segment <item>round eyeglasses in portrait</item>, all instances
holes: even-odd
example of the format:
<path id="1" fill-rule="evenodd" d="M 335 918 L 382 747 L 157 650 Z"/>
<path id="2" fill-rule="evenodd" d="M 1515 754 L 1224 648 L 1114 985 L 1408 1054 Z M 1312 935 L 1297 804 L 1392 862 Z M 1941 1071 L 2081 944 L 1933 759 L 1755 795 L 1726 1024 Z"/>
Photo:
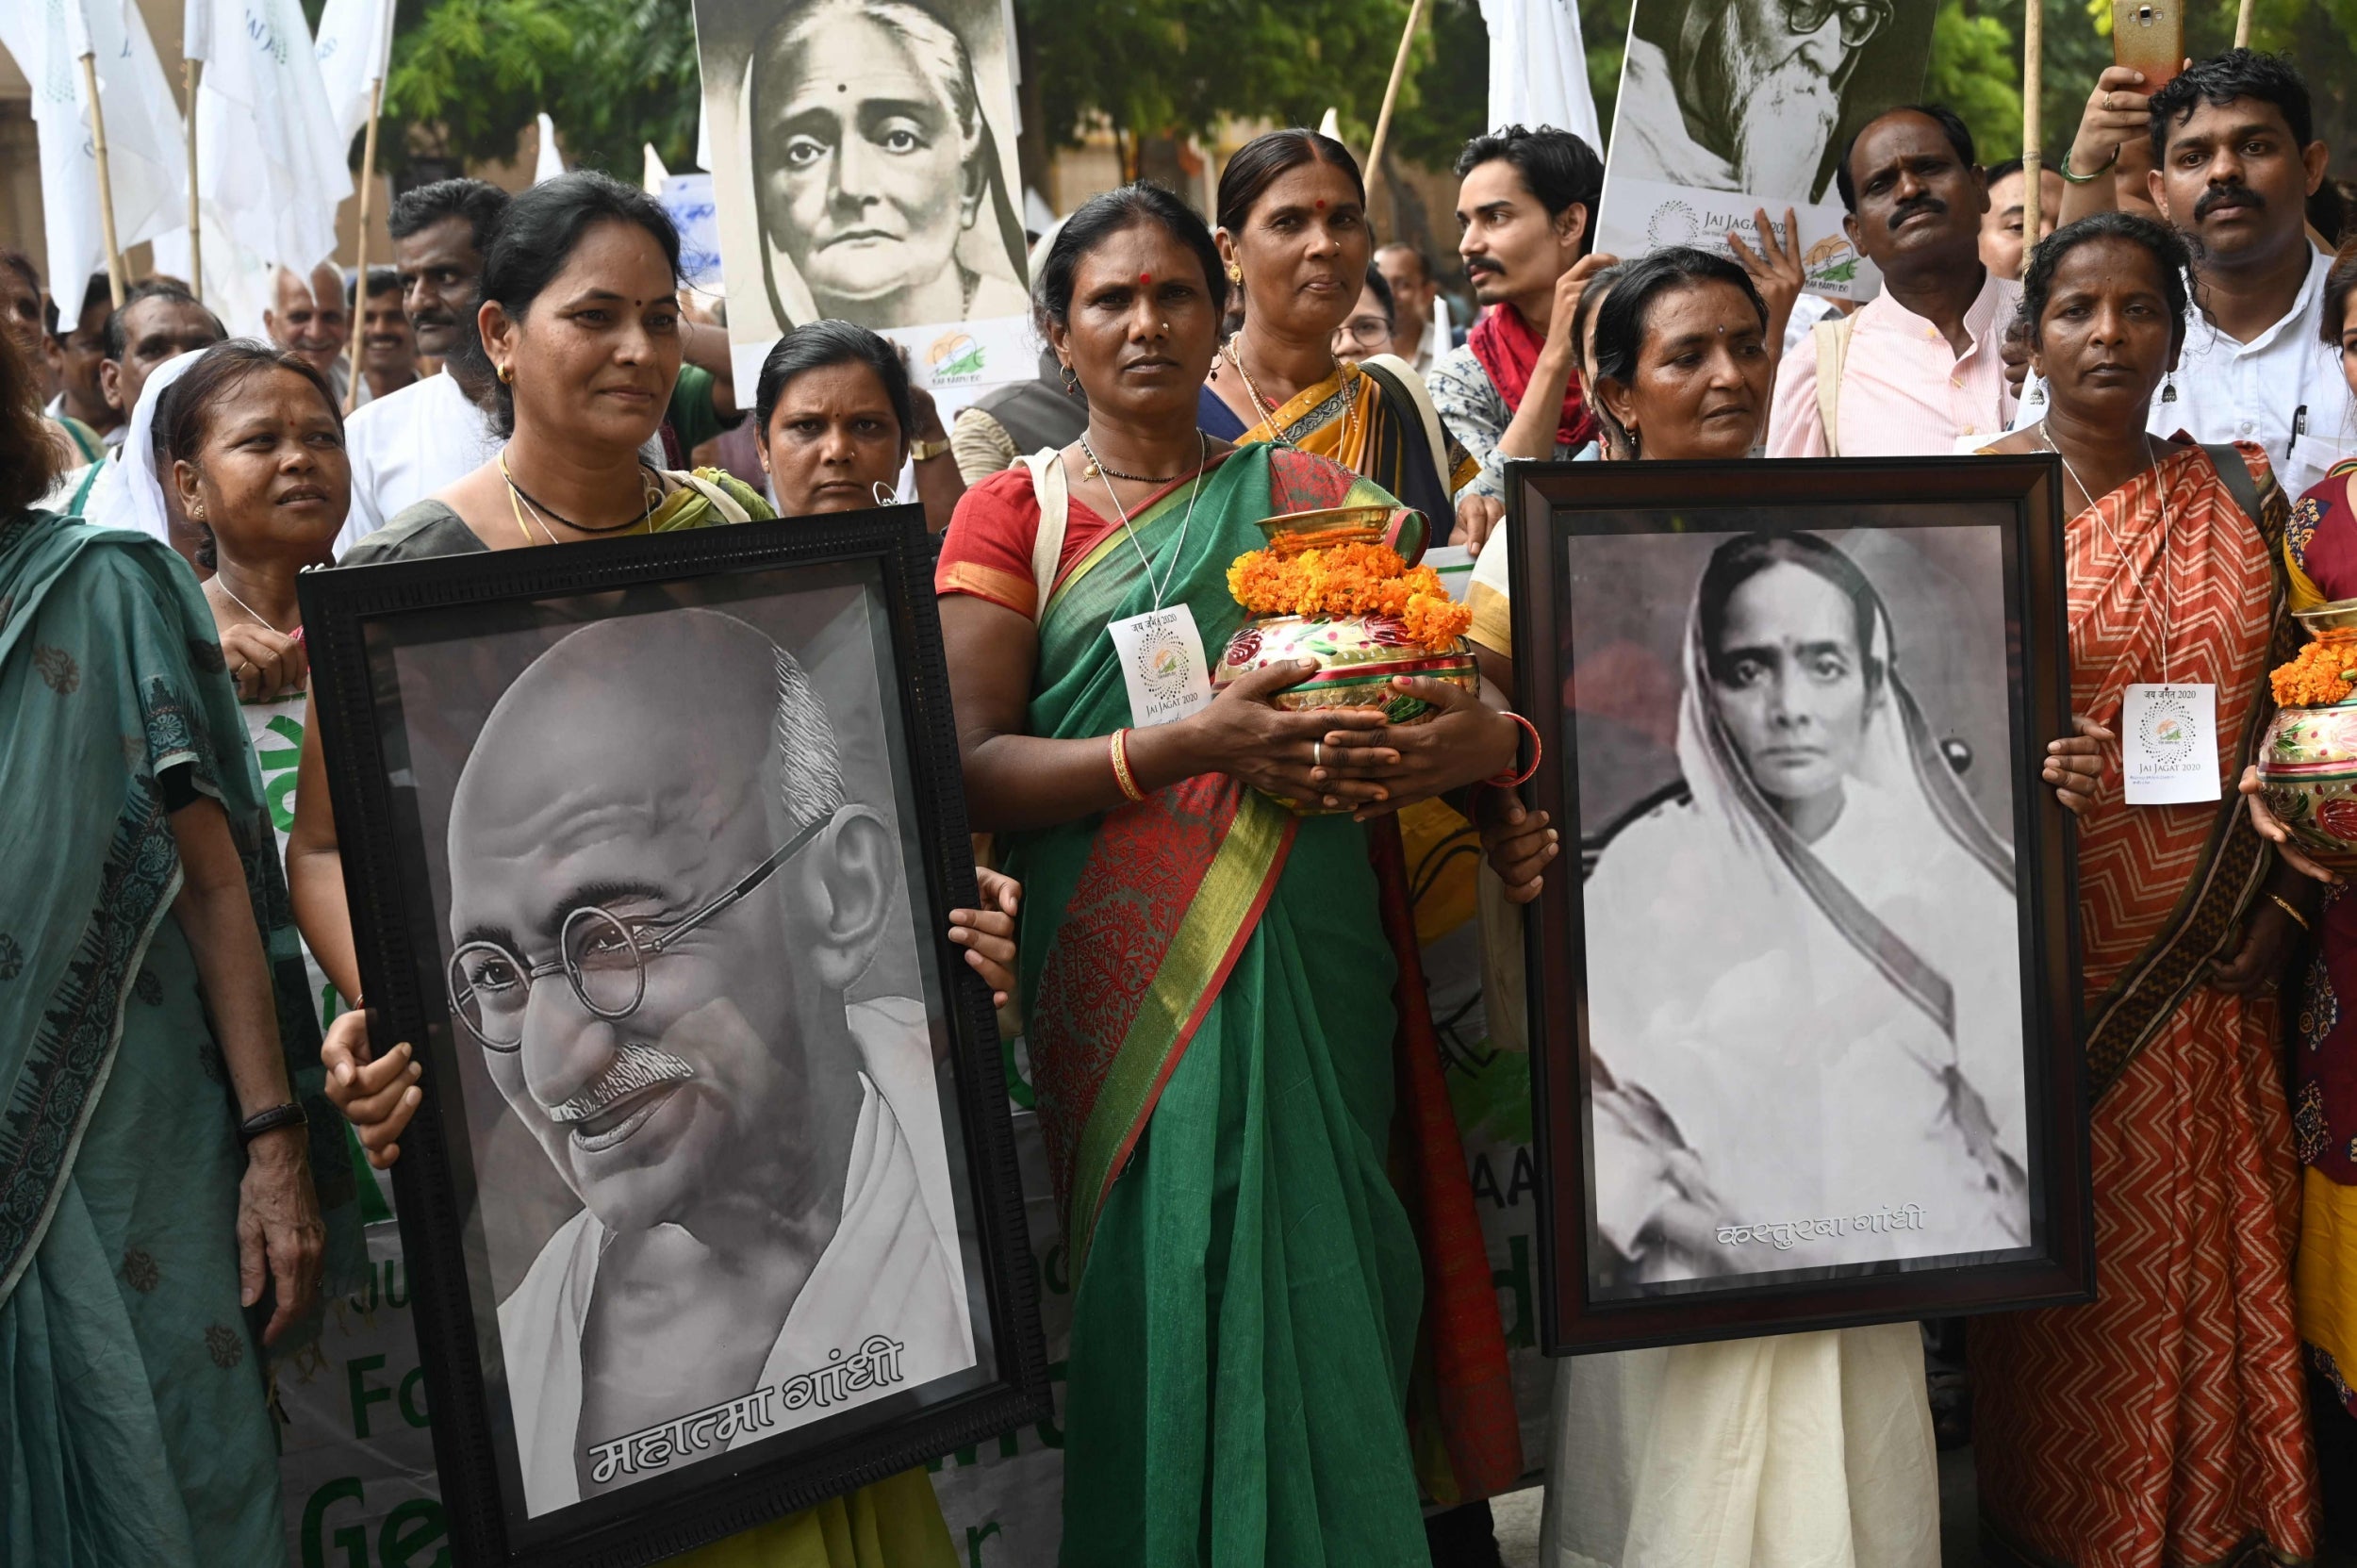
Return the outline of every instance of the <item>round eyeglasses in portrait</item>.
<path id="1" fill-rule="evenodd" d="M 585 905 L 570 911 L 560 928 L 557 957 L 535 965 L 498 942 L 478 939 L 461 946 L 452 956 L 445 981 L 451 1011 L 486 1048 L 503 1053 L 519 1050 L 534 982 L 564 973 L 582 1006 L 598 1018 L 616 1023 L 635 1014 L 645 997 L 646 966 L 679 940 L 755 890 L 815 837 L 830 819 L 823 816 L 807 824 L 754 869 L 713 900 L 673 922 L 628 918 L 601 907 Z"/>

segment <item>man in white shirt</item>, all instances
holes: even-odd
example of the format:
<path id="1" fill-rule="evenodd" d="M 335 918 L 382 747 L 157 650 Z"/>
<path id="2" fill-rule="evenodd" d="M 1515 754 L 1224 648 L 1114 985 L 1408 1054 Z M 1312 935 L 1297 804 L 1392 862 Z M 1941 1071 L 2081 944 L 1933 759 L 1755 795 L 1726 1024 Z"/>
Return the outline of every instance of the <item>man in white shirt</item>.
<path id="1" fill-rule="evenodd" d="M 339 400 L 344 393 L 349 369 L 346 357 L 353 320 L 345 303 L 346 290 L 339 271 L 330 262 L 321 262 L 305 279 L 282 267 L 276 273 L 272 305 L 264 310 L 264 325 L 272 343 L 303 357 L 329 380 Z"/>
<path id="2" fill-rule="evenodd" d="M 371 401 L 347 421 L 346 443 L 352 472 L 352 505 L 335 549 L 338 555 L 404 509 L 481 467 L 500 450 L 486 410 L 494 382 L 477 343 L 476 312 L 485 249 L 508 199 L 506 193 L 485 180 L 451 179 L 414 189 L 395 199 L 388 219 L 403 302 L 419 354 L 441 361 L 441 372 Z"/>
<path id="3" fill-rule="evenodd" d="M 2357 446 L 2357 415 L 2341 371 L 2338 343 L 2324 340 L 2322 291 L 2331 262 L 2306 238 L 2305 202 L 2325 175 L 2328 149 L 2313 137 L 2311 96 L 2295 69 L 2278 57 L 2235 50 L 2193 65 L 2153 95 L 2150 105 L 2154 169 L 2147 180 L 2161 214 L 2187 239 L 2195 257 L 2186 336 L 2177 364 L 2152 403 L 2147 429 L 2165 437 L 2182 430 L 2202 442 L 2249 441 L 2262 445 L 2285 493 L 2297 498 Z M 2025 427 L 2044 416 L 2044 389 L 2034 382 L 2025 391 L 2017 425 Z"/>
<path id="4" fill-rule="evenodd" d="M 681 609 L 604 621 L 567 635 L 509 685 L 484 724 L 453 790 L 448 837 L 451 1004 L 461 1038 L 581 1204 L 499 1307 L 500 1344 L 529 1513 L 537 1514 L 964 1370 L 976 1362 L 930 1032 L 921 1004 L 900 998 L 851 1003 L 849 994 L 891 946 L 915 942 L 898 874 L 898 830 L 848 794 L 829 717 L 799 661 L 744 621 L 714 610 Z"/>
<path id="5" fill-rule="evenodd" d="M 1425 255 L 1414 246 L 1397 241 L 1384 245 L 1375 255 L 1375 263 L 1392 290 L 1396 323 L 1390 352 L 1410 364 L 1421 376 L 1429 372 L 1435 360 L 1454 346 L 1444 305 L 1435 314 L 1441 293 Z"/>

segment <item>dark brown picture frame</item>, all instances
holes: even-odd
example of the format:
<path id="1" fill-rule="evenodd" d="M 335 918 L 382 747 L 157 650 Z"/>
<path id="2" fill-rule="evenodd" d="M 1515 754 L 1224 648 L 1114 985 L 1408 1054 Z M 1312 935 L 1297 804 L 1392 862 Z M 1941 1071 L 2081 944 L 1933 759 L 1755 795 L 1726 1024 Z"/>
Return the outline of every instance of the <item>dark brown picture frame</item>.
<path id="1" fill-rule="evenodd" d="M 1884 519 L 1917 514 L 1921 527 L 1962 521 L 1956 505 L 1978 503 L 1973 521 L 1994 520 L 1990 503 L 2002 507 L 2008 756 L 1984 760 L 2008 768 L 2020 949 L 2033 1240 L 2026 1255 L 1950 1264 L 1935 1260 L 1772 1272 L 1761 1281 L 1599 1293 L 1591 1281 L 1592 1155 L 1590 1137 L 1589 984 L 1583 891 L 1586 858 L 1564 854 L 1525 916 L 1541 1205 L 1541 1345 L 1549 1354 L 1571 1354 L 2088 1302 L 2096 1286 L 2085 1074 L 2081 1061 L 2075 849 L 2069 818 L 2038 779 L 2048 740 L 2069 733 L 2070 707 L 2060 469 L 2051 456 L 1933 459 L 1513 464 L 1508 470 L 1508 538 L 1516 690 L 1543 739 L 1543 754 L 1524 797 L 1553 813 L 1569 842 L 1581 829 L 1577 737 L 1563 694 L 1572 667 L 1572 553 L 1597 536 L 1827 531 L 1894 523 L 1849 521 L 1844 508 L 1871 508 Z"/>
<path id="2" fill-rule="evenodd" d="M 449 1534 L 460 1563 L 634 1568 L 684 1552 L 1052 1414 L 1047 1367 L 991 993 L 947 938 L 948 910 L 975 905 L 977 890 L 932 577 L 933 549 L 918 506 L 305 572 L 300 585 L 314 695 L 375 1050 L 405 1039 L 419 1046 L 424 1094 L 393 1174 Z M 620 604 L 650 590 L 783 598 L 816 578 L 865 585 L 889 734 L 891 778 L 916 844 L 901 865 L 924 974 L 922 1002 L 955 1098 L 942 1107 L 949 1173 L 972 1251 L 965 1266 L 975 1364 L 970 1368 L 635 1481 L 534 1515 L 524 1504 L 490 1269 L 483 1246 L 485 1186 L 474 1164 L 455 1052 L 473 1048 L 451 1015 L 414 799 L 394 777 L 404 724 L 392 652 L 408 624 L 512 626 L 538 605 L 602 595 Z"/>

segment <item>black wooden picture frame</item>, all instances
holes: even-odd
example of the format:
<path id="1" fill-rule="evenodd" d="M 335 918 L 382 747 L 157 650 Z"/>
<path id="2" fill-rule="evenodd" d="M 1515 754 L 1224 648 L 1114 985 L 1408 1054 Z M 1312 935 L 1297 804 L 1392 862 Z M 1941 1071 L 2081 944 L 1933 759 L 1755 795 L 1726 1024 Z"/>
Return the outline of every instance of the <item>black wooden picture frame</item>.
<path id="1" fill-rule="evenodd" d="M 2069 818 L 2039 776 L 2049 740 L 2070 733 L 2069 680 L 2059 466 L 2050 457 L 1514 464 L 1508 475 L 1512 637 L 1518 706 L 1538 724 L 1545 749 L 1525 800 L 1553 813 L 1565 849 L 1525 917 L 1541 1202 L 1541 1343 L 1549 1354 L 1571 1354 L 2087 1302 L 2095 1285 L 2086 1075 L 2081 1058 L 2075 846 Z M 1581 719 L 1573 680 L 1575 641 L 1592 646 L 1598 629 L 1641 585 L 1605 580 L 1626 563 L 1675 559 L 1689 605 L 1699 604 L 1696 561 L 1734 535 L 1974 528 L 1984 556 L 1994 527 L 2003 633 L 1988 632 L 1984 662 L 2003 669 L 2003 756 L 1975 758 L 1953 739 L 1942 742 L 1953 768 L 2003 767 L 2012 809 L 1989 827 L 2011 844 L 2019 963 L 2029 1245 L 1899 1261 L 1886 1259 L 1632 1279 L 1629 1252 L 1604 1240 L 1596 1222 L 1598 1138 L 1592 1131 L 1600 1043 L 1592 1040 L 1588 878 L 1612 839 L 1582 813 L 1581 726 L 1607 740 L 1595 718 Z M 1721 1170 L 1720 1246 L 1792 1246 L 1791 1227 L 1755 1236 L 1747 1205 L 1747 1172 Z M 1683 780 L 1627 807 L 1611 830 L 1652 813 L 1659 834 L 1691 819 L 1661 814 L 1691 803 Z M 1588 707 L 1633 701 L 1602 688 L 1621 667 L 1601 659 L 1586 672 Z M 1709 945 L 1710 932 L 1646 932 L 1646 941 Z M 1686 629 L 1679 647 L 1690 663 L 1703 634 Z M 1832 1216 L 1800 1236 L 1832 1239 Z M 1993 602 L 1981 603 L 1979 625 L 1996 621 Z M 1652 1051 L 1651 1034 L 1617 1048 Z M 1939 542 L 1912 535 L 1908 551 Z M 1591 780 L 1610 765 L 1590 758 Z M 1628 1015 L 1607 1007 L 1608 1028 Z"/>
<path id="2" fill-rule="evenodd" d="M 300 584 L 314 696 L 374 1049 L 411 1040 L 423 1065 L 423 1101 L 404 1135 L 394 1179 L 448 1527 L 459 1563 L 621 1567 L 658 1561 L 1052 1414 L 1047 1370 L 991 993 L 947 937 L 948 910 L 976 903 L 977 890 L 932 577 L 933 552 L 918 506 L 307 572 Z M 458 1053 L 485 1049 L 454 1013 L 428 855 L 445 852 L 424 834 L 407 741 L 399 662 L 406 647 L 467 645 L 475 628 L 585 626 L 664 609 L 746 606 L 778 617 L 819 588 L 863 602 L 883 713 L 874 717 L 898 814 L 907 909 L 949 1184 L 972 1365 L 790 1427 L 766 1428 L 749 1446 L 690 1446 L 632 1481 L 553 1507 L 527 1508 L 484 1209 L 505 1197 L 483 1184 Z"/>

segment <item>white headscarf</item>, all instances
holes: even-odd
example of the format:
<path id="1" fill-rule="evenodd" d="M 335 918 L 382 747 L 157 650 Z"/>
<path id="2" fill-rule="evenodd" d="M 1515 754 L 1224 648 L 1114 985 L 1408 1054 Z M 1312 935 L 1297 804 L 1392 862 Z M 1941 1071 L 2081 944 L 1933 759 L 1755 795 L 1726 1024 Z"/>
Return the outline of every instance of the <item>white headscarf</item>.
<path id="1" fill-rule="evenodd" d="M 88 497 L 82 516 L 91 525 L 139 530 L 170 544 L 170 520 L 163 487 L 156 467 L 153 437 L 157 407 L 164 392 L 195 364 L 203 351 L 181 355 L 157 366 L 145 380 L 119 452 L 108 460 Z"/>

